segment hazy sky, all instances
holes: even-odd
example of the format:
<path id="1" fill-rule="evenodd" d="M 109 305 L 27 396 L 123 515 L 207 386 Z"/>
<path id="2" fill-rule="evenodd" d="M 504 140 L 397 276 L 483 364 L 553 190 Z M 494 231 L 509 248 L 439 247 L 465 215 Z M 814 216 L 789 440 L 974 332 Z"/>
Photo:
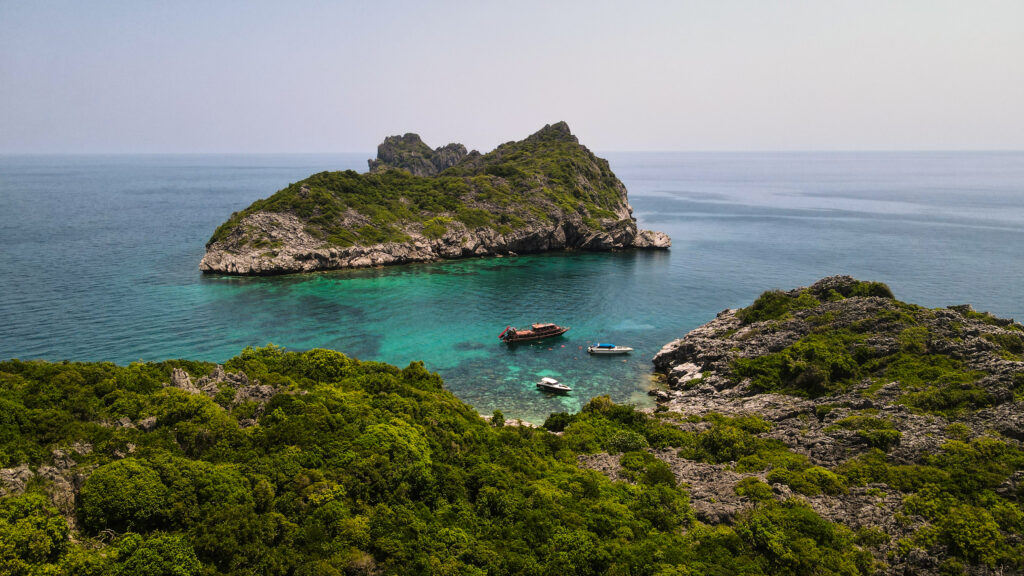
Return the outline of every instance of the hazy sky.
<path id="1" fill-rule="evenodd" d="M 0 152 L 370 152 L 386 135 L 417 131 L 433 147 L 455 140 L 486 152 L 503 141 L 522 138 L 545 124 L 565 119 L 586 146 L 604 150 L 1024 149 L 1024 0 L 943 2 L 935 0 L 624 2 L 495 1 L 449 2 L 367 0 L 362 2 L 92 1 L 0 0 Z"/>

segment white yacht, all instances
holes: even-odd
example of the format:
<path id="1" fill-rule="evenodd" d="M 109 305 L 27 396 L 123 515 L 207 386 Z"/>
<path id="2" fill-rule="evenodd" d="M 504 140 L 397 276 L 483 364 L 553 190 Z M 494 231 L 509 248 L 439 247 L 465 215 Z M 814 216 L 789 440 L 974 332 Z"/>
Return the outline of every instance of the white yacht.
<path id="1" fill-rule="evenodd" d="M 607 343 L 597 343 L 588 347 L 587 350 L 589 354 L 626 354 L 632 352 L 633 348 Z"/>
<path id="2" fill-rule="evenodd" d="M 572 390 L 569 386 L 561 383 L 556 379 L 548 377 L 544 377 L 537 383 L 537 387 L 543 390 L 560 393 L 568 392 Z"/>

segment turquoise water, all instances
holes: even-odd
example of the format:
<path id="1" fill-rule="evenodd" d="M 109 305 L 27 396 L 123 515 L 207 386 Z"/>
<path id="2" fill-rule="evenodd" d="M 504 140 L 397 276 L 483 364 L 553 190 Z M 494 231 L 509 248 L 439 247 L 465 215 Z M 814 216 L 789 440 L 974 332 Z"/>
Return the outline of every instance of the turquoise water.
<path id="1" fill-rule="evenodd" d="M 442 375 L 451 390 L 486 414 L 495 409 L 536 422 L 552 411 L 574 411 L 595 394 L 646 405 L 653 353 L 724 308 L 744 305 L 768 287 L 790 288 L 836 272 L 889 283 L 899 298 L 934 307 L 968 302 L 1002 316 L 1024 318 L 1021 287 L 1024 276 L 1024 153 L 842 153 L 732 154 L 636 153 L 605 155 L 627 187 L 640 225 L 669 233 L 675 242 L 670 252 L 523 256 L 274 278 L 201 277 L 196 268 L 211 231 L 232 212 L 318 170 L 364 168 L 366 155 L 221 156 L 0 156 L 0 357 L 129 361 L 182 357 L 222 361 L 246 346 L 273 343 L 295 350 L 327 346 L 357 357 L 403 365 L 418 359 Z M 496 335 L 508 324 L 521 325 L 548 320 L 573 327 L 562 339 L 508 348 Z M 588 357 L 583 348 L 592 341 L 610 341 L 636 348 L 631 356 Z M 547 396 L 532 384 L 547 374 L 576 388 L 570 396 Z"/>

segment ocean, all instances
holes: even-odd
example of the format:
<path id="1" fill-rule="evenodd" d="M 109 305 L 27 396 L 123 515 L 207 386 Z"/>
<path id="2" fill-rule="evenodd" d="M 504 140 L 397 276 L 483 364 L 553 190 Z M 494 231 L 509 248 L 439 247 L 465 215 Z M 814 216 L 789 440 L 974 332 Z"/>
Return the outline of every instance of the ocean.
<path id="1" fill-rule="evenodd" d="M 651 357 L 665 344 L 727 309 L 746 305 L 765 289 L 801 287 L 827 275 L 844 274 L 887 283 L 899 299 L 932 307 L 966 303 L 1004 317 L 1024 317 L 1024 152 L 834 152 L 826 153 L 601 153 L 626 185 L 639 225 L 671 234 L 674 246 L 668 252 L 568 253 L 472 260 L 270 278 L 203 277 L 196 268 L 212 232 L 230 213 L 320 170 L 365 169 L 369 154 L 300 155 L 0 156 L 0 358 L 129 362 L 184 358 L 223 362 L 247 347 L 274 343 L 296 351 L 325 346 L 360 359 L 403 365 L 419 359 L 445 379 L 446 387 L 484 414 L 500 408 L 505 415 L 540 423 L 549 412 L 578 410 L 593 396 L 607 394 L 617 401 L 650 406 Z M 573 327 L 562 339 L 508 348 L 496 338 L 506 325 L 523 326 L 541 320 Z M 585 346 L 597 340 L 635 347 L 630 356 L 588 357 Z M 542 376 L 554 376 L 575 388 L 567 397 L 551 397 L 533 386 Z"/>

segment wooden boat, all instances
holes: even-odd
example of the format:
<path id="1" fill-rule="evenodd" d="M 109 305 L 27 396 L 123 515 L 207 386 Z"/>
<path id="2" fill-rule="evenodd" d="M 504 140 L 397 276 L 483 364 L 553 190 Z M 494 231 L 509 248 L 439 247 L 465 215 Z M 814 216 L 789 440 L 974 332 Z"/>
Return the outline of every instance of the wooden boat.
<path id="1" fill-rule="evenodd" d="M 588 346 L 587 351 L 591 354 L 626 354 L 632 352 L 633 348 L 607 343 L 597 343 L 591 346 Z"/>
<path id="2" fill-rule="evenodd" d="M 530 329 L 517 329 L 509 326 L 499 335 L 499 339 L 507 343 L 512 343 L 536 340 L 558 336 L 564 333 L 570 329 L 569 327 L 563 327 L 550 323 L 536 323 L 531 325 Z"/>
<path id="3" fill-rule="evenodd" d="M 544 377 L 537 383 L 537 387 L 543 390 L 558 393 L 565 393 L 573 390 L 568 386 L 561 383 L 554 378 Z"/>

